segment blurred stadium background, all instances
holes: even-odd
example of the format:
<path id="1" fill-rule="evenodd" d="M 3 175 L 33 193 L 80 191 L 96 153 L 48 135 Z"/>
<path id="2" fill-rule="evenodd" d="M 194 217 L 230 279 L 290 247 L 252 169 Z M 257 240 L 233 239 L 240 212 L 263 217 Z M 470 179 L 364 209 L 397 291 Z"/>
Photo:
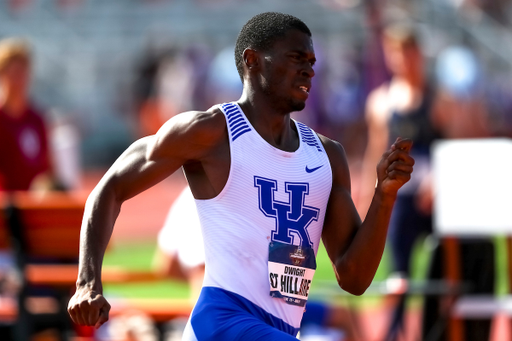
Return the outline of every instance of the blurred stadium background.
<path id="1" fill-rule="evenodd" d="M 32 91 L 34 102 L 46 112 L 48 121 L 53 128 L 64 125 L 68 128 L 55 144 L 65 154 L 77 158 L 60 161 L 72 169 L 71 180 L 76 190 L 89 192 L 106 169 L 129 144 L 139 137 L 154 131 L 155 125 L 182 110 L 205 109 L 219 101 L 237 100 L 240 91 L 232 54 L 233 46 L 241 26 L 252 16 L 263 11 L 279 11 L 294 15 L 304 20 L 311 29 L 318 59 L 313 95 L 299 118 L 345 146 L 353 170 L 354 196 L 358 189 L 358 173 L 366 139 L 364 109 L 367 93 L 389 78 L 382 57 L 377 35 L 384 22 L 405 20 L 413 24 L 419 35 L 431 80 L 461 97 L 479 97 L 487 108 L 491 135 L 510 137 L 512 133 L 512 2 L 504 0 L 238 0 L 5 0 L 0 2 L 0 38 L 24 37 L 32 44 L 34 55 L 34 80 Z M 150 270 L 157 232 L 161 228 L 169 207 L 185 184 L 182 174 L 175 174 L 160 185 L 127 202 L 118 221 L 111 247 L 105 259 L 106 266 L 119 266 L 134 270 Z M 158 283 L 105 285 L 107 295 L 125 297 L 188 297 L 188 288 L 182 284 L 162 280 Z M 367 319 L 381 323 L 373 327 L 375 340 L 385 327 L 386 313 L 374 308 L 382 303 L 382 297 L 371 295 L 346 302 L 342 296 L 341 303 L 355 305 L 357 309 L 373 311 Z M 498 273 L 498 294 L 507 292 L 504 240 L 497 237 Z M 414 257 L 414 278 L 424 278 L 428 256 L 420 247 Z M 326 258 L 322 253 L 316 279 L 322 282 L 335 279 Z M 375 280 L 385 280 L 391 271 L 387 254 Z M 168 111 L 155 113 L 151 111 L 150 100 L 163 101 Z M 313 293 L 326 300 L 332 299 L 319 289 Z M 440 57 L 450 48 L 456 52 L 440 61 Z M 411 315 L 418 329 L 418 312 Z"/>
<path id="2" fill-rule="evenodd" d="M 0 37 L 19 36 L 27 38 L 34 45 L 35 61 L 35 81 L 33 92 L 36 102 L 43 107 L 72 119 L 81 136 L 81 154 L 84 168 L 108 165 L 137 134 L 137 102 L 144 91 L 140 78 L 144 76 L 142 69 L 153 59 L 188 49 L 197 52 L 205 69 L 219 51 L 233 47 L 239 29 L 248 18 L 263 10 L 280 11 L 292 14 L 304 19 L 313 31 L 314 42 L 320 58 L 319 68 L 328 68 L 331 77 L 320 74 L 318 84 L 326 83 L 324 92 L 337 92 L 329 113 L 317 112 L 317 126 L 324 131 L 329 125 L 329 121 L 346 121 L 349 125 L 361 120 L 365 95 L 387 76 L 379 63 L 378 47 L 372 46 L 377 22 L 371 23 L 372 6 L 381 11 L 382 21 L 398 18 L 413 21 L 420 35 L 425 54 L 430 63 L 432 74 L 435 78 L 434 62 L 439 53 L 450 46 L 466 46 L 476 55 L 477 65 L 469 64 L 467 73 L 477 73 L 477 86 L 486 92 L 496 127 L 508 132 L 510 118 L 509 101 L 512 54 L 508 1 L 470 1 L 456 0 L 398 1 L 324 0 L 240 1 L 218 0 L 189 1 L 183 0 L 127 0 L 123 1 L 75 0 L 8 0 L 0 2 Z M 212 85 L 203 91 L 210 96 L 218 90 Z M 480 3 L 491 8 L 491 12 L 478 7 Z"/>

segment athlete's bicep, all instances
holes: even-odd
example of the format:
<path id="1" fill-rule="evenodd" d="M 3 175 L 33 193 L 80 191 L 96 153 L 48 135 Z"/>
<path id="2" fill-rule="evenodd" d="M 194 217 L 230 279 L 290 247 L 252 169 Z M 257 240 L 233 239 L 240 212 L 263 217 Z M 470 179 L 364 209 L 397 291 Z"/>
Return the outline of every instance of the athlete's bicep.
<path id="1" fill-rule="evenodd" d="M 145 137 L 136 141 L 130 146 L 125 151 L 110 168 L 102 179 L 100 184 L 113 190 L 118 201 L 124 201 L 136 195 L 158 183 L 170 175 L 180 167 L 182 161 L 178 159 L 159 157 L 151 157 L 150 151 L 155 143 L 156 135 Z"/>
<path id="2" fill-rule="evenodd" d="M 200 158 L 205 149 L 201 142 L 204 138 L 201 132 L 202 126 L 199 122 L 200 113 L 190 113 L 177 115 L 163 125 L 161 129 L 154 135 L 147 136 L 136 141 L 124 152 L 112 166 L 102 180 L 103 184 L 114 192 L 118 201 L 122 202 L 153 186 L 173 173 L 189 160 Z"/>
<path id="3" fill-rule="evenodd" d="M 351 198 L 350 193 L 344 188 L 337 186 L 333 186 L 326 213 L 324 225 L 322 233 L 322 239 L 329 257 L 333 264 L 345 253 L 354 237 L 361 223 L 359 216 Z"/>

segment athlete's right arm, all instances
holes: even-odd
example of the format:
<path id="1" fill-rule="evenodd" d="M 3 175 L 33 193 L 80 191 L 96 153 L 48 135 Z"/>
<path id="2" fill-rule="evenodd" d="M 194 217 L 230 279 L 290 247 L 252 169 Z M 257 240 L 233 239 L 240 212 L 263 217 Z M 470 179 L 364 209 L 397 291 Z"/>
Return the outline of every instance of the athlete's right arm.
<path id="1" fill-rule="evenodd" d="M 110 168 L 91 193 L 86 202 L 80 237 L 79 271 L 76 285 L 77 289 L 68 306 L 68 311 L 73 321 L 78 324 L 98 327 L 108 320 L 110 305 L 102 295 L 101 268 L 104 254 L 112 232 L 115 221 L 119 213 L 123 202 L 163 180 L 188 161 L 201 161 L 218 140 L 224 130 L 225 124 L 224 117 L 220 118 L 218 113 L 206 112 L 207 113 L 187 112 L 176 116 L 163 125 L 157 134 L 143 138 L 133 143 Z"/>

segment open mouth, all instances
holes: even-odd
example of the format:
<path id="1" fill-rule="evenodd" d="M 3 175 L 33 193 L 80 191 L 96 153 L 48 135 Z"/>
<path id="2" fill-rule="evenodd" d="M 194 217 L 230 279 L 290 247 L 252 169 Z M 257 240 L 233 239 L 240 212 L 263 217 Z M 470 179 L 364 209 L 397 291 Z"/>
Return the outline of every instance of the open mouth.
<path id="1" fill-rule="evenodd" d="M 309 94 L 309 89 L 305 86 L 300 86 L 299 89 L 300 89 L 304 92 L 308 94 Z"/>

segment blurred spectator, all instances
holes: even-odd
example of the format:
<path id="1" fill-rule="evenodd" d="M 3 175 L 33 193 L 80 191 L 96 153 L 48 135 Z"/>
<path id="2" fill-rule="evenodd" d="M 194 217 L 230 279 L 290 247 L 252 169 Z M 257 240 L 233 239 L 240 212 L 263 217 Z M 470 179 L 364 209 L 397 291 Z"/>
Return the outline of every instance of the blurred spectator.
<path id="1" fill-rule="evenodd" d="M 49 142 L 52 158 L 52 162 L 55 176 L 65 189 L 70 190 L 78 190 L 81 186 L 81 182 L 82 168 L 80 154 L 80 134 L 74 123 L 65 113 L 55 108 L 50 111 L 51 122 L 49 129 Z"/>
<path id="2" fill-rule="evenodd" d="M 509 14 L 510 2 L 509 0 L 491 0 L 493 1 L 485 0 L 445 0 L 467 17 L 475 21 L 478 21 L 484 13 L 496 21 L 503 25 L 509 25 L 511 22 Z"/>
<path id="3" fill-rule="evenodd" d="M 30 5 L 32 1 L 30 0 L 8 0 L 8 4 L 10 9 L 13 11 L 17 11 L 22 10 L 28 7 L 29 3 Z"/>
<path id="4" fill-rule="evenodd" d="M 32 56 L 28 43 L 21 39 L 11 38 L 0 41 L 0 191 L 8 192 L 34 190 L 62 190 L 66 189 L 55 175 L 52 165 L 54 161 L 59 165 L 69 164 L 78 158 L 77 147 L 65 154 L 55 154 L 51 151 L 61 151 L 63 146 L 76 136 L 73 131 L 62 134 L 63 125 L 54 127 L 50 134 L 41 112 L 34 107 L 29 99 L 31 77 Z M 24 268 L 27 261 L 23 221 L 20 217 L 18 209 L 8 200 L 4 207 L 2 207 L 10 241 L 10 249 L 0 250 L 0 296 L 7 299 L 16 297 L 22 303 L 29 290 L 24 274 Z M 40 327 L 44 329 L 47 324 L 38 325 L 30 319 L 28 310 L 19 303 L 17 321 L 13 327 L 9 326 L 0 330 L 0 339 L 9 341 L 11 332 L 16 339 L 27 338 Z M 58 167 L 59 170 L 68 169 L 68 175 L 75 176 L 79 173 L 76 167 L 69 172 L 69 167 Z M 78 183 L 68 181 L 69 189 Z M 50 296 L 59 297 L 59 293 L 51 291 Z"/>
<path id="5" fill-rule="evenodd" d="M 46 127 L 41 114 L 30 102 L 29 95 L 31 76 L 31 54 L 28 44 L 22 40 L 13 38 L 0 41 L 0 189 L 7 191 L 38 189 L 58 189 L 62 188 L 55 179 L 53 175 Z"/>
<path id="6" fill-rule="evenodd" d="M 392 79 L 370 93 L 367 102 L 368 143 L 364 161 L 360 200 L 358 209 L 365 212 L 375 181 L 375 171 L 367 166 L 378 159 L 384 151 L 384 146 L 398 137 L 411 137 L 415 143 L 411 152 L 416 161 L 411 181 L 399 191 L 389 228 L 389 242 L 395 273 L 391 276 L 406 279 L 410 277 L 410 261 L 413 248 L 419 236 L 432 233 L 432 206 L 433 196 L 430 175 L 430 146 L 437 138 L 474 138 L 490 136 L 488 112 L 479 87 L 481 71 L 476 58 L 470 50 L 460 47 L 450 47 L 440 54 L 436 64 L 436 87 L 433 81 L 428 79 L 425 64 L 418 41 L 410 25 L 394 24 L 384 29 L 382 42 L 386 64 L 392 75 Z M 488 240 L 461 240 L 461 275 L 463 280 L 472 284 L 472 293 L 492 293 L 494 284 L 493 244 Z M 427 296 L 424 303 L 422 337 L 426 339 L 444 340 L 446 336 L 446 325 L 444 319 L 447 313 L 438 295 Z M 399 298 L 385 340 L 395 340 L 403 333 L 403 321 L 406 299 L 405 294 Z M 490 320 L 465 321 L 465 340 L 482 340 L 488 337 L 490 329 Z M 427 279 L 444 279 L 441 249 L 438 242 L 431 251 L 432 257 Z"/>
<path id="7" fill-rule="evenodd" d="M 203 241 L 199 217 L 197 213 L 193 196 L 188 186 L 183 189 L 183 190 L 172 205 L 163 226 L 158 235 L 158 246 L 154 264 L 156 269 L 159 273 L 170 277 L 187 281 L 191 287 L 191 299 L 195 302 L 199 296 L 203 281 L 204 275 L 204 254 Z"/>
<path id="8" fill-rule="evenodd" d="M 433 111 L 433 118 L 445 139 L 481 138 L 490 137 L 489 116 L 486 104 L 483 97 L 481 67 L 475 55 L 469 48 L 460 46 L 451 46 L 441 51 L 437 58 L 436 65 L 436 78 L 439 86 Z M 494 290 L 495 264 L 494 255 L 494 244 L 491 238 L 460 238 L 459 270 L 462 281 L 470 287 L 465 294 L 492 294 Z M 423 339 L 448 340 L 445 324 L 439 319 L 446 315 L 446 307 L 441 300 L 434 296 L 424 301 Z M 469 341 L 488 340 L 490 333 L 491 319 L 473 319 L 464 321 L 463 339 Z M 428 275 L 428 279 L 443 279 L 445 275 L 443 252 L 441 243 L 433 244 L 432 255 Z M 423 198 L 424 206 L 430 208 L 432 204 L 431 187 L 426 185 Z"/>
<path id="9" fill-rule="evenodd" d="M 192 45 L 183 48 L 179 47 L 173 47 L 158 49 L 147 53 L 137 71 L 135 88 L 137 100 L 136 104 L 142 135 L 154 134 L 166 121 L 178 113 L 188 111 L 195 107 L 204 107 L 205 98 L 204 87 L 208 62 L 205 58 L 209 53 L 203 45 Z"/>
<path id="10" fill-rule="evenodd" d="M 239 98 L 242 92 L 242 83 L 234 62 L 233 45 L 220 50 L 214 58 L 208 69 L 205 88 L 206 98 L 208 102 L 206 106 L 207 107 L 220 103 L 230 102 Z"/>
<path id="11" fill-rule="evenodd" d="M 176 48 L 170 48 L 163 51 L 150 52 L 145 59 L 140 69 L 136 86 L 140 103 L 138 103 L 138 111 L 141 131 L 142 135 L 154 134 L 161 126 L 166 121 L 177 113 L 188 110 L 190 105 L 192 86 L 192 65 L 180 49 Z"/>
<path id="12" fill-rule="evenodd" d="M 315 76 L 312 90 L 316 89 L 317 98 L 312 104 L 316 104 L 315 111 L 307 113 L 317 117 L 312 124 L 316 124 L 317 131 L 340 142 L 344 147 L 350 163 L 358 162 L 361 158 L 366 140 L 365 134 L 366 126 L 364 122 L 364 107 L 363 88 L 364 84 L 362 75 L 361 54 L 354 46 L 338 41 L 330 41 L 323 44 L 325 50 L 319 49 L 326 54 L 316 57 L 320 60 L 315 65 Z M 306 107 L 308 110 L 309 103 Z"/>
<path id="13" fill-rule="evenodd" d="M 441 131 L 444 138 L 469 138 L 488 137 L 490 132 L 487 108 L 485 104 L 479 84 L 481 84 L 480 66 L 473 52 L 466 47 L 452 46 L 445 49 L 438 55 L 436 65 L 436 77 L 439 85 L 433 112 L 433 119 Z"/>
<path id="14" fill-rule="evenodd" d="M 425 72 L 425 63 L 419 43 L 412 25 L 399 23 L 388 26 L 383 32 L 382 42 L 386 64 L 392 75 L 392 79 L 370 93 L 367 100 L 366 115 L 368 130 L 368 141 L 363 163 L 363 175 L 361 179 L 361 195 L 358 209 L 362 212 L 366 212 L 373 194 L 376 177 L 376 171 L 372 165 L 379 160 L 389 144 L 394 142 L 397 137 L 410 138 L 415 142 L 411 154 L 416 161 L 411 180 L 399 190 L 389 228 L 388 238 L 393 260 L 395 276 L 401 278 L 410 278 L 410 260 L 413 247 L 419 236 L 431 233 L 432 229 L 431 211 L 422 209 L 419 203 L 424 193 L 422 183 L 428 180 L 430 159 L 429 152 L 431 143 L 440 136 L 438 130 L 434 127 L 431 115 L 434 98 L 434 92 Z M 403 330 L 403 320 L 406 296 L 401 296 L 393 316 L 386 340 L 395 340 Z"/>

